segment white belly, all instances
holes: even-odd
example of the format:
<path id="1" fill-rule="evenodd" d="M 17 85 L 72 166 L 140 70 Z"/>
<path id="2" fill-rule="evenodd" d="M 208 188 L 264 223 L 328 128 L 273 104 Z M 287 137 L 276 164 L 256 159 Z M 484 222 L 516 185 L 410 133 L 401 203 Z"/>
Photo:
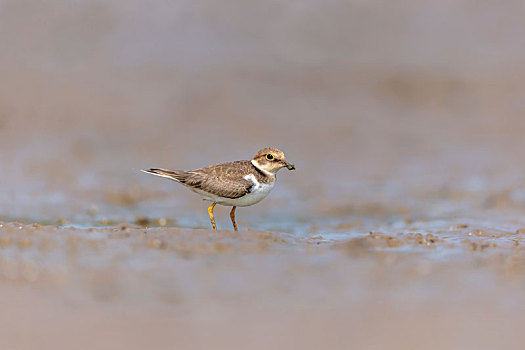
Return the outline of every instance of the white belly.
<path id="1" fill-rule="evenodd" d="M 259 202 L 267 196 L 274 187 L 275 181 L 267 184 L 259 184 L 259 186 L 254 186 L 251 192 L 242 197 L 234 199 L 222 199 L 218 203 L 223 205 L 240 206 L 249 206 L 255 204 Z"/>
<path id="2" fill-rule="evenodd" d="M 237 206 L 241 207 L 246 206 L 250 206 L 259 202 L 267 196 L 271 191 L 275 185 L 275 181 L 271 182 L 267 184 L 262 184 L 257 181 L 253 175 L 245 177 L 255 183 L 250 192 L 242 197 L 233 199 L 220 197 L 198 189 L 191 189 L 195 192 L 202 196 L 204 200 L 210 201 L 219 204 L 227 206 Z"/>

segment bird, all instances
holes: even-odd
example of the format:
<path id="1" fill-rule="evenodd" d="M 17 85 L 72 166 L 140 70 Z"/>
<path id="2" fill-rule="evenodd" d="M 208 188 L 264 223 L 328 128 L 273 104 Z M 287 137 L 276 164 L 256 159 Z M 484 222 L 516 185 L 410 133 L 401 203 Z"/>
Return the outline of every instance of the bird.
<path id="1" fill-rule="evenodd" d="M 155 168 L 140 170 L 146 173 L 170 179 L 183 185 L 199 195 L 205 200 L 211 202 L 208 211 L 213 230 L 217 229 L 213 213 L 214 207 L 218 204 L 232 207 L 230 215 L 234 230 L 238 231 L 235 216 L 236 208 L 254 205 L 264 199 L 271 191 L 275 185 L 277 172 L 281 169 L 295 170 L 295 165 L 287 162 L 284 153 L 277 148 L 267 147 L 259 150 L 251 160 L 241 160 L 213 165 L 190 171 Z"/>

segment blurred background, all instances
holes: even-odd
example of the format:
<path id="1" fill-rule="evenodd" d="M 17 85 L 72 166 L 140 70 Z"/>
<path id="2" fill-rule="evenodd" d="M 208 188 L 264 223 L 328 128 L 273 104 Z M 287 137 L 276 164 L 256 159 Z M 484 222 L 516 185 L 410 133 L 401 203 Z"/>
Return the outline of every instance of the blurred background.
<path id="1" fill-rule="evenodd" d="M 525 241 L 525 168 L 522 151 L 525 146 L 525 5 L 522 1 L 424 0 L 377 1 L 301 0 L 278 1 L 204 0 L 151 1 L 131 0 L 0 0 L 0 221 L 28 223 L 7 225 L 0 234 L 0 292 L 15 305 L 0 320 L 11 327 L 1 327 L 12 349 L 57 348 L 55 340 L 68 333 L 70 345 L 96 337 L 116 346 L 128 344 L 127 348 L 171 348 L 169 344 L 205 349 L 240 338 L 239 348 L 344 348 L 345 338 L 360 348 L 476 349 L 524 343 L 518 327 L 522 323 L 525 256 L 520 244 Z M 298 170 L 279 172 L 276 188 L 263 203 L 236 212 L 240 229 L 271 230 L 273 237 L 245 231 L 238 237 L 201 230 L 192 235 L 178 228 L 210 228 L 206 206 L 199 196 L 170 181 L 140 173 L 143 168 L 193 169 L 216 163 L 249 158 L 266 145 L 282 149 Z M 110 230 L 120 223 L 171 227 L 160 231 L 133 228 L 125 237 Z M 218 228 L 230 229 L 227 209 L 217 207 Z M 27 325 L 40 329 L 33 340 L 24 337 Z M 110 337 L 116 328 L 128 337 L 122 343 Z M 32 223 L 61 227 L 32 228 Z M 210 337 L 202 340 L 202 329 L 210 330 Z M 155 237 L 142 244 L 138 237 Z"/>
<path id="2" fill-rule="evenodd" d="M 452 195 L 474 199 L 467 207 L 512 201 L 525 206 L 520 148 L 524 146 L 523 131 L 525 42 L 522 3 L 518 1 L 405 1 L 393 2 L 343 1 L 225 1 L 218 3 L 211 1 L 1 1 L 0 6 L 0 160 L 3 166 L 0 207 L 3 217 L 34 220 L 89 222 L 96 211 L 96 220 L 132 221 L 136 216 L 185 217 L 180 225 L 207 225 L 207 219 L 191 214 L 206 207 L 196 195 L 162 179 L 149 177 L 137 171 L 146 167 L 190 169 L 223 161 L 250 158 L 261 146 L 281 147 L 298 168 L 296 173 L 282 173 L 272 199 L 244 212 L 270 212 L 284 203 L 309 215 L 334 206 L 349 209 L 395 205 L 414 209 L 435 198 Z"/>

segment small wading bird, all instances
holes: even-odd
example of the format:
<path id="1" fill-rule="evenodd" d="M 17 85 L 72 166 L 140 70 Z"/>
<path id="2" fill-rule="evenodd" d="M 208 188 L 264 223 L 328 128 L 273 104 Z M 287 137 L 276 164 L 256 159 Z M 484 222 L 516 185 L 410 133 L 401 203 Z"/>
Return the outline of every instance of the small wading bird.
<path id="1" fill-rule="evenodd" d="M 213 214 L 213 210 L 216 204 L 227 206 L 232 206 L 230 216 L 234 229 L 238 231 L 235 219 L 235 211 L 237 206 L 248 206 L 258 203 L 268 195 L 275 185 L 276 174 L 280 169 L 285 167 L 289 170 L 295 170 L 295 166 L 287 162 L 283 152 L 274 148 L 262 148 L 251 161 L 247 160 L 237 161 L 215 165 L 191 171 L 157 169 L 141 170 L 147 173 L 167 178 L 179 182 L 198 194 L 205 200 L 212 202 L 208 209 L 209 216 L 214 230 L 217 230 Z"/>

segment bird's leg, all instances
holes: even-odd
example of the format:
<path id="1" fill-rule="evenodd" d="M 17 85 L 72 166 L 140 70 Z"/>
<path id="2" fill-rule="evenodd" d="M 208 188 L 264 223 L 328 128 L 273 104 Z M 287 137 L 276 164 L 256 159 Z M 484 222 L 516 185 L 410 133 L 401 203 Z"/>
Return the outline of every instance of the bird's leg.
<path id="1" fill-rule="evenodd" d="M 230 213 L 230 217 L 233 224 L 234 230 L 237 231 L 238 231 L 238 230 L 235 218 L 235 214 L 236 206 L 233 206 L 233 207 Z"/>
<path id="2" fill-rule="evenodd" d="M 216 204 L 217 203 L 213 203 L 208 207 L 208 211 L 211 222 L 214 230 L 216 230 L 216 226 L 213 213 L 213 210 Z"/>

